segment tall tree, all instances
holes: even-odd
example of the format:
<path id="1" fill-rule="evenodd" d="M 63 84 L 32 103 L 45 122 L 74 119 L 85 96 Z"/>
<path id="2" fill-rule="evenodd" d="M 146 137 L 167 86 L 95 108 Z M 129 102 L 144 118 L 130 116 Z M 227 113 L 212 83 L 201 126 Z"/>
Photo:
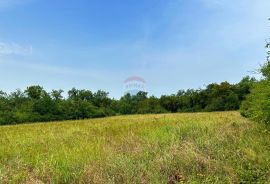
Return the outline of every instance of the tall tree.
<path id="1" fill-rule="evenodd" d="M 259 82 L 255 84 L 251 91 L 250 95 L 247 96 L 247 100 L 243 102 L 241 109 L 241 113 L 245 116 L 257 121 L 266 123 L 266 124 L 270 125 L 270 102 L 269 98 L 270 94 L 270 43 L 268 38 L 265 48 L 266 47 L 267 51 L 266 55 L 266 62 L 262 67 L 260 70 L 264 78 Z"/>
<path id="2" fill-rule="evenodd" d="M 40 99 L 44 94 L 45 96 L 46 92 L 43 88 L 43 87 L 36 85 L 38 86 L 33 86 L 27 87 L 27 89 L 25 91 L 26 94 L 29 98 L 34 99 Z"/>
<path id="3" fill-rule="evenodd" d="M 64 91 L 60 89 L 61 90 L 52 90 L 51 95 L 54 100 L 59 101 L 57 100 L 62 100 L 63 98 L 62 94 Z"/>

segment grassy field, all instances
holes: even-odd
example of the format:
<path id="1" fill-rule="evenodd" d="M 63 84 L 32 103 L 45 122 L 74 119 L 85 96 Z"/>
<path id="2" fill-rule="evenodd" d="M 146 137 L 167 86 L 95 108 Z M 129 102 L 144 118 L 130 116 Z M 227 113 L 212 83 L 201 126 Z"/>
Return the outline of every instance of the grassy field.
<path id="1" fill-rule="evenodd" d="M 0 183 L 132 183 L 162 183 L 166 184 L 185 183 L 270 183 L 270 133 L 264 126 L 242 118 L 238 112 L 220 112 L 216 113 L 209 113 L 150 115 L 121 116 L 101 119 L 35 124 L 31 124 L 15 126 L 6 126 L 0 127 Z"/>

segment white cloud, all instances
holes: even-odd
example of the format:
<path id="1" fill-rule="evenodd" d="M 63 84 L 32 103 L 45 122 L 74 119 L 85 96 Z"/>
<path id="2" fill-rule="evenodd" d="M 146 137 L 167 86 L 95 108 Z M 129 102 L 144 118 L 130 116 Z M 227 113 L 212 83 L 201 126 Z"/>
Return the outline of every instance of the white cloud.
<path id="1" fill-rule="evenodd" d="M 0 56 L 3 55 L 25 55 L 32 54 L 32 46 L 28 46 L 22 45 L 15 43 L 8 43 L 0 42 Z"/>

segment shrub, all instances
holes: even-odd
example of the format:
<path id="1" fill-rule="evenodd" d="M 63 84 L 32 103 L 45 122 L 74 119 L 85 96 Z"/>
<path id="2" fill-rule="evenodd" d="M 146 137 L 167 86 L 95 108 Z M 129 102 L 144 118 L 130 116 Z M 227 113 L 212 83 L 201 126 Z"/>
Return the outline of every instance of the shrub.
<path id="1" fill-rule="evenodd" d="M 253 88 L 250 93 L 247 97 L 246 101 L 243 102 L 241 108 L 241 114 L 246 117 L 250 118 L 256 121 L 263 122 L 270 125 L 270 84 L 268 80 L 261 80 L 263 81 L 257 83 Z"/>

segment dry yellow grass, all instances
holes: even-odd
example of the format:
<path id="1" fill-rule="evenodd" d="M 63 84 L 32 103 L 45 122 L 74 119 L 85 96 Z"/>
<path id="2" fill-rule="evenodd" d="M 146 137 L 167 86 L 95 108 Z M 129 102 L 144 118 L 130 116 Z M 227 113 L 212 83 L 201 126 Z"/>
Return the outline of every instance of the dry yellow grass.
<path id="1" fill-rule="evenodd" d="M 218 112 L 216 113 L 190 113 L 178 114 L 144 115 L 122 116 L 100 119 L 46 123 L 0 127 L 0 183 L 182 183 L 253 183 L 258 182 L 265 183 L 270 182 L 270 133 L 263 125 L 257 124 L 241 117 L 238 112 Z"/>

